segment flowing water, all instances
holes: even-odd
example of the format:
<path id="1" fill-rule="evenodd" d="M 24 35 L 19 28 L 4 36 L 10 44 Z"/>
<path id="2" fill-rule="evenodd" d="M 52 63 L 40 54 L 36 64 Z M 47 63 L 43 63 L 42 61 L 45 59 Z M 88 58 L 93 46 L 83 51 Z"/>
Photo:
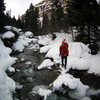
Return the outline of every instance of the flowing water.
<path id="1" fill-rule="evenodd" d="M 19 84 L 17 90 L 16 88 L 16 93 L 14 93 L 14 100 L 43 100 L 43 98 L 42 98 L 38 95 L 33 95 L 31 92 L 33 88 L 37 86 L 42 85 L 48 86 L 51 83 L 57 78 L 60 73 L 56 70 L 58 69 L 56 68 L 52 70 L 37 70 L 37 66 L 39 66 L 45 58 L 45 54 L 40 54 L 38 49 L 37 51 L 33 49 L 26 48 L 24 52 L 17 54 L 19 55 L 13 55 L 15 56 L 19 59 L 18 60 L 16 64 L 12 66 L 16 69 L 16 72 L 14 73 L 8 73 L 10 77 L 14 79 L 17 84 Z M 82 71 L 70 70 L 69 73 L 73 75 L 75 77 L 81 78 L 79 79 L 81 80 L 83 84 L 88 85 L 92 88 L 99 89 L 100 89 L 100 84 L 99 86 L 100 81 L 100 77 L 98 76 L 96 76 L 92 74 L 91 75 L 86 72 L 87 71 Z M 61 94 L 53 93 L 52 95 L 48 96 L 47 100 L 76 100 L 71 98 L 70 98 Z M 92 97 L 91 95 L 92 100 L 99 100 L 99 98 L 100 96 L 94 96 Z M 20 87 L 20 86 L 22 86 L 21 90 Z"/>

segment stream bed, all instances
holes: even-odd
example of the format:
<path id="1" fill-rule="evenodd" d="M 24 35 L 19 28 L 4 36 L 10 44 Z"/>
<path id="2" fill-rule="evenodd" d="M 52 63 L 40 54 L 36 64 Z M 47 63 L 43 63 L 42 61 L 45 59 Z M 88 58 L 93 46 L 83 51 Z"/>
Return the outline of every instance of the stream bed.
<path id="1" fill-rule="evenodd" d="M 38 95 L 33 95 L 31 92 L 33 88 L 40 85 L 44 85 L 47 86 L 55 80 L 60 74 L 60 72 L 58 72 L 58 68 L 54 68 L 53 70 L 49 70 L 45 69 L 41 70 L 37 70 L 37 68 L 42 62 L 45 58 L 45 54 L 41 54 L 40 55 L 39 50 L 37 50 L 26 48 L 24 51 L 24 52 L 17 54 L 19 55 L 13 55 L 18 58 L 18 61 L 12 66 L 14 67 L 16 71 L 11 73 L 8 72 L 8 75 L 17 83 L 15 84 L 19 84 L 18 87 L 17 89 L 16 87 L 16 91 L 13 96 L 14 100 L 43 100 L 43 98 Z M 100 77 L 93 74 L 88 74 L 87 71 L 83 71 L 73 70 L 72 69 L 68 72 L 71 74 L 75 77 L 80 79 L 82 83 L 89 86 L 94 89 L 100 89 Z M 74 99 L 73 99 L 58 93 L 53 93 L 52 95 L 47 98 L 47 100 L 76 100 Z M 96 96 L 91 96 L 91 99 L 94 100 L 100 100 L 100 95 L 94 95 Z"/>

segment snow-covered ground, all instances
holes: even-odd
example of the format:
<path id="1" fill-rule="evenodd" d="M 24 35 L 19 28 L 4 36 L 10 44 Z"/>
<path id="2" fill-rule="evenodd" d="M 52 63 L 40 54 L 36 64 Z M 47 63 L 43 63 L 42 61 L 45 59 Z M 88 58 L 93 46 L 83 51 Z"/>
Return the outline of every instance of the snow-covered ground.
<path id="1" fill-rule="evenodd" d="M 11 26 L 5 26 L 4 28 L 9 31 L 13 31 L 19 33 L 23 30 L 22 29 Z"/>
<path id="2" fill-rule="evenodd" d="M 90 48 L 89 50 L 88 45 L 86 45 L 80 42 L 73 42 L 72 40 L 72 36 L 70 34 L 60 33 L 55 33 L 56 37 L 53 41 L 51 35 L 41 36 L 39 36 L 39 38 L 38 43 L 43 45 L 44 46 L 40 48 L 40 52 L 42 53 L 46 53 L 45 57 L 49 58 L 53 58 L 54 60 L 54 64 L 55 63 L 61 63 L 61 57 L 59 55 L 59 48 L 61 44 L 63 39 L 66 39 L 67 43 L 68 41 L 69 47 L 69 54 L 68 58 L 67 71 L 71 68 L 73 69 L 82 70 L 88 70 L 89 73 L 93 73 L 99 75 L 100 75 L 100 60 L 99 62 L 100 57 L 100 53 L 99 51 L 97 55 L 92 55 L 88 52 L 90 52 Z M 44 64 L 45 63 L 44 62 L 42 63 L 43 65 L 39 65 L 42 66 L 46 65 L 45 66 L 49 67 L 47 66 L 51 65 L 48 63 L 53 63 L 53 62 L 49 62 Z M 39 68 L 41 67 L 37 67 Z"/>
<path id="3" fill-rule="evenodd" d="M 6 48 L 4 44 L 1 39 L 0 37 L 0 100 L 13 100 L 12 95 L 12 94 L 15 90 L 15 88 L 18 88 L 18 85 L 16 85 L 15 81 L 9 77 L 6 73 L 7 69 L 8 70 L 11 72 L 15 72 L 15 69 L 13 68 L 12 67 L 13 64 L 16 63 L 17 58 L 9 56 L 11 55 L 9 54 L 13 51 L 11 50 L 14 49 L 16 52 L 16 50 L 20 52 L 22 52 L 24 50 L 25 46 L 28 46 L 30 42 L 34 42 L 35 41 L 36 43 L 36 39 L 31 39 L 27 37 L 32 37 L 33 35 L 31 34 L 34 34 L 30 32 L 26 32 L 25 34 L 21 32 L 20 33 L 21 29 L 18 29 L 14 27 L 10 26 L 5 26 L 5 27 L 8 31 L 4 33 L 1 37 L 7 39 L 5 38 L 11 39 L 9 38 L 14 38 L 15 36 L 16 35 L 12 32 L 17 32 L 18 35 L 19 33 L 19 37 L 15 43 L 13 43 L 13 47 L 12 49 L 11 49 L 7 47 Z M 30 64 L 29 62 L 26 64 Z"/>
<path id="4" fill-rule="evenodd" d="M 21 34 L 17 40 L 13 45 L 14 52 L 15 51 L 23 52 L 21 51 L 23 51 L 25 47 L 29 45 L 29 43 L 33 41 L 33 42 L 37 40 L 32 38 L 30 40 L 29 36 L 30 37 L 34 36 L 32 34 L 34 33 L 30 32 L 26 32 L 22 34 Z"/>
<path id="5" fill-rule="evenodd" d="M 42 62 L 40 66 L 38 66 L 38 69 L 46 68 L 50 69 L 55 64 L 61 63 L 61 58 L 59 55 L 59 48 L 61 44 L 63 39 L 66 39 L 69 45 L 69 52 L 67 69 L 61 72 L 60 76 L 52 83 L 53 85 L 53 90 L 59 90 L 63 84 L 73 90 L 73 89 L 77 91 L 75 92 L 74 90 L 74 94 L 71 92 L 69 93 L 71 97 L 76 97 L 80 98 L 83 97 L 82 99 L 83 100 L 88 99 L 86 100 L 90 100 L 90 98 L 89 97 L 85 97 L 83 96 L 86 96 L 87 91 L 89 88 L 89 87 L 83 84 L 79 79 L 75 78 L 71 75 L 66 73 L 70 68 L 80 70 L 88 70 L 89 73 L 93 73 L 99 75 L 100 75 L 100 53 L 99 51 L 97 55 L 92 55 L 88 52 L 90 52 L 90 50 L 87 45 L 84 44 L 79 42 L 73 42 L 71 34 L 61 33 L 53 33 L 57 36 L 56 37 L 53 41 L 52 36 L 52 35 L 48 34 L 50 35 L 39 36 L 37 41 L 37 39 L 35 38 L 33 38 L 33 33 L 29 32 L 29 31 L 24 33 L 19 31 L 21 31 L 21 30 L 14 27 L 8 26 L 5 27 L 8 31 L 2 35 L 2 38 L 11 38 L 15 36 L 11 30 L 12 30 L 18 33 L 19 35 L 18 39 L 17 40 L 13 45 L 12 49 L 16 51 L 22 52 L 25 48 L 27 46 L 29 46 L 29 49 L 34 49 L 38 48 L 39 49 L 38 45 L 34 44 L 29 45 L 31 41 L 32 42 L 34 43 L 37 42 L 42 45 L 44 46 L 40 48 L 40 53 L 46 53 L 45 57 L 47 58 Z M 15 69 L 11 67 L 16 62 L 17 58 L 11 57 L 10 54 L 13 51 L 9 48 L 4 46 L 4 45 L 1 39 L 0 40 L 0 100 L 13 100 L 12 97 L 12 93 L 15 91 L 16 85 L 14 81 L 14 80 L 7 76 L 6 71 L 6 70 L 13 71 L 14 73 Z M 46 100 L 47 96 L 51 95 L 52 91 L 48 89 L 40 88 L 37 92 L 38 94 L 44 97 L 44 100 Z M 31 63 L 32 62 L 28 62 L 24 64 L 30 65 Z M 48 58 L 53 58 L 53 60 L 52 61 Z M 29 38 L 30 36 L 31 38 L 31 39 Z M 30 72 L 32 72 L 31 69 Z M 23 58 L 22 61 L 24 60 Z M 59 67 L 61 66 L 56 66 Z M 97 93 L 96 91 L 95 93 Z M 100 93 L 99 91 L 98 93 Z M 94 91 L 93 92 L 94 94 Z"/>
<path id="6" fill-rule="evenodd" d="M 5 47 L 2 41 L 1 40 L 0 38 L 0 100 L 13 100 L 12 97 L 12 92 L 16 91 L 15 90 L 15 84 L 14 80 L 7 76 L 6 72 L 5 71 L 10 68 L 11 69 L 9 70 L 14 69 L 10 67 L 15 63 L 17 59 L 13 57 L 12 58 L 9 54 L 13 51 L 9 48 Z"/>
<path id="7" fill-rule="evenodd" d="M 39 70 L 43 68 L 51 68 L 53 67 L 49 65 L 53 65 L 59 63 L 61 64 L 61 57 L 59 55 L 59 48 L 61 44 L 63 39 L 66 39 L 69 45 L 69 52 L 67 68 L 66 70 L 62 69 L 62 67 L 60 66 L 56 66 L 61 68 L 61 73 L 58 77 L 50 86 L 53 86 L 53 91 L 58 90 L 58 91 L 62 91 L 62 85 L 64 85 L 72 90 L 67 93 L 71 96 L 70 97 L 80 100 L 91 100 L 89 96 L 91 95 L 98 94 L 100 90 L 94 91 L 96 90 L 90 90 L 89 86 L 85 85 L 81 82 L 79 78 L 75 78 L 71 75 L 67 73 L 65 73 L 71 69 L 84 70 L 88 70 L 88 73 L 93 73 L 97 75 L 100 75 L 100 53 L 99 51 L 97 55 L 91 55 L 90 52 L 90 48 L 89 50 L 88 45 L 86 45 L 80 42 L 73 42 L 72 40 L 72 36 L 70 34 L 60 33 L 55 33 L 56 37 L 53 41 L 51 35 L 41 36 L 39 36 L 39 38 L 38 43 L 43 45 L 40 49 L 40 53 L 46 53 L 45 57 L 48 59 L 45 59 L 38 68 Z M 48 58 L 53 58 L 53 61 L 49 60 Z"/>
<path id="8" fill-rule="evenodd" d="M 84 70 L 88 70 L 88 73 L 93 73 L 97 75 L 100 75 L 100 53 L 99 51 L 97 55 L 91 55 L 90 52 L 90 48 L 89 50 L 88 45 L 86 45 L 80 42 L 73 42 L 72 40 L 72 36 L 70 34 L 60 33 L 55 33 L 56 37 L 53 41 L 51 35 L 41 36 L 39 36 L 39 38 L 38 43 L 43 45 L 44 46 L 40 48 L 40 53 L 46 53 L 45 57 L 47 58 L 43 62 L 39 67 L 38 65 L 38 69 L 47 68 L 52 68 L 52 65 L 59 63 L 61 64 L 61 57 L 59 55 L 59 48 L 61 44 L 63 39 L 66 39 L 69 45 L 69 52 L 67 68 L 66 70 L 62 69 L 62 68 L 61 66 L 56 66 L 59 67 L 63 70 L 61 70 L 61 73 L 56 80 L 52 83 L 51 82 L 51 86 L 53 86 L 53 91 L 57 90 L 60 91 L 62 90 L 62 85 L 66 85 L 65 86 L 70 88 L 72 90 L 67 93 L 71 96 L 70 97 L 80 100 L 91 100 L 89 96 L 91 95 L 100 94 L 100 90 L 91 90 L 89 87 L 89 86 L 83 84 L 80 80 L 81 79 L 75 78 L 71 75 L 67 73 L 65 73 L 71 69 Z M 52 61 L 49 59 L 48 58 L 53 58 L 54 61 Z M 45 91 L 47 91 L 46 88 Z M 40 94 L 39 94 L 39 95 L 43 96 Z"/>
<path id="9" fill-rule="evenodd" d="M 72 98 L 76 98 L 77 99 L 81 98 L 85 96 L 87 91 L 89 88 L 89 86 L 82 84 L 83 83 L 79 80 L 81 79 L 75 78 L 71 75 L 69 74 L 62 74 L 60 75 L 59 75 L 57 79 L 53 82 L 53 87 L 54 91 L 57 90 L 62 90 L 62 85 L 64 85 L 72 90 L 74 90 L 74 92 L 72 91 L 69 92 L 69 94 Z"/>
<path id="10" fill-rule="evenodd" d="M 6 31 L 8 32 L 4 33 L 2 37 L 5 38 L 11 38 L 15 37 L 15 34 L 13 32 L 9 31 Z"/>

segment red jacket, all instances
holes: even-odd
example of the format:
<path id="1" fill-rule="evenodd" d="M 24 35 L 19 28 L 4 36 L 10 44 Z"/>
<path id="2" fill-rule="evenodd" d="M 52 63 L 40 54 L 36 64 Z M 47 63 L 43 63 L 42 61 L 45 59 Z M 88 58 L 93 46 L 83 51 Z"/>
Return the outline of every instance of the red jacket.
<path id="1" fill-rule="evenodd" d="M 60 47 L 60 55 L 63 56 L 68 56 L 69 53 L 68 48 L 68 43 L 63 41 L 61 46 Z"/>

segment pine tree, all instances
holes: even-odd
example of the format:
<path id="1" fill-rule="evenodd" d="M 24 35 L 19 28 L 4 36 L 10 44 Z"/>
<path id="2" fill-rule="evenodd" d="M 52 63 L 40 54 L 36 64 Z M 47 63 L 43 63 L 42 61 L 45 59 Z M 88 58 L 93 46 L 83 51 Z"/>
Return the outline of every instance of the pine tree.
<path id="1" fill-rule="evenodd" d="M 35 34 L 37 34 L 38 28 L 38 12 L 36 8 L 31 4 L 29 8 L 24 15 L 23 14 L 22 20 L 24 24 L 24 29 L 27 30 L 31 31 Z"/>
<path id="2" fill-rule="evenodd" d="M 78 30 L 80 34 L 80 41 L 83 40 L 83 42 L 89 42 L 92 38 L 94 36 L 98 35 L 98 27 L 100 24 L 100 16 L 99 11 L 100 13 L 100 8 L 96 1 L 94 0 L 70 0 L 68 4 L 69 8 L 68 6 L 68 23 L 70 27 L 75 27 L 73 26 L 77 27 Z M 95 30 L 97 31 L 94 31 Z M 96 37 L 95 38 L 96 40 Z"/>
<path id="3" fill-rule="evenodd" d="M 54 1 L 52 1 L 53 2 L 52 14 L 51 14 L 51 27 L 52 25 L 54 26 L 52 27 L 53 28 L 52 31 L 54 31 L 54 32 L 60 32 L 60 30 L 63 30 L 64 27 L 64 14 L 63 14 L 63 7 L 61 6 L 61 3 L 60 0 L 54 0 Z M 54 28 L 53 28 L 54 27 Z"/>
<path id="4" fill-rule="evenodd" d="M 58 23 L 57 17 L 55 13 L 56 12 L 52 12 L 50 22 L 50 30 L 51 34 L 54 32 L 60 32 L 60 29 Z"/>
<path id="5" fill-rule="evenodd" d="M 50 26 L 51 30 L 50 28 L 51 32 L 51 33 L 56 32 L 60 32 L 61 28 L 62 30 L 62 24 L 63 26 L 62 21 L 63 23 L 63 16 L 62 18 L 63 14 L 63 11 L 61 5 L 60 1 L 59 3 L 60 0 L 56 0 L 52 1 L 53 3 L 53 4 L 51 16 L 50 22 Z"/>
<path id="6" fill-rule="evenodd" d="M 5 8 L 4 4 L 4 0 L 0 0 L 0 32 L 4 31 L 3 30 L 3 27 L 5 23 L 4 22 L 4 12 Z"/>
<path id="7" fill-rule="evenodd" d="M 20 16 L 18 16 L 18 19 L 16 21 L 16 27 L 18 27 L 22 29 L 24 28 L 24 24 Z"/>
<path id="8" fill-rule="evenodd" d="M 11 16 L 11 10 L 8 10 L 5 15 L 5 25 L 9 25 L 12 26 L 13 24 L 13 22 Z"/>
<path id="9" fill-rule="evenodd" d="M 56 13 L 58 25 L 61 31 L 62 30 L 64 29 L 64 16 L 63 9 L 59 0 L 57 1 L 56 1 L 55 5 L 56 9 Z"/>
<path id="10" fill-rule="evenodd" d="M 49 19 L 47 14 L 45 13 L 43 13 L 43 20 L 42 24 L 43 22 L 42 26 L 43 34 L 45 34 L 49 33 L 49 29 L 50 31 L 49 26 Z"/>

